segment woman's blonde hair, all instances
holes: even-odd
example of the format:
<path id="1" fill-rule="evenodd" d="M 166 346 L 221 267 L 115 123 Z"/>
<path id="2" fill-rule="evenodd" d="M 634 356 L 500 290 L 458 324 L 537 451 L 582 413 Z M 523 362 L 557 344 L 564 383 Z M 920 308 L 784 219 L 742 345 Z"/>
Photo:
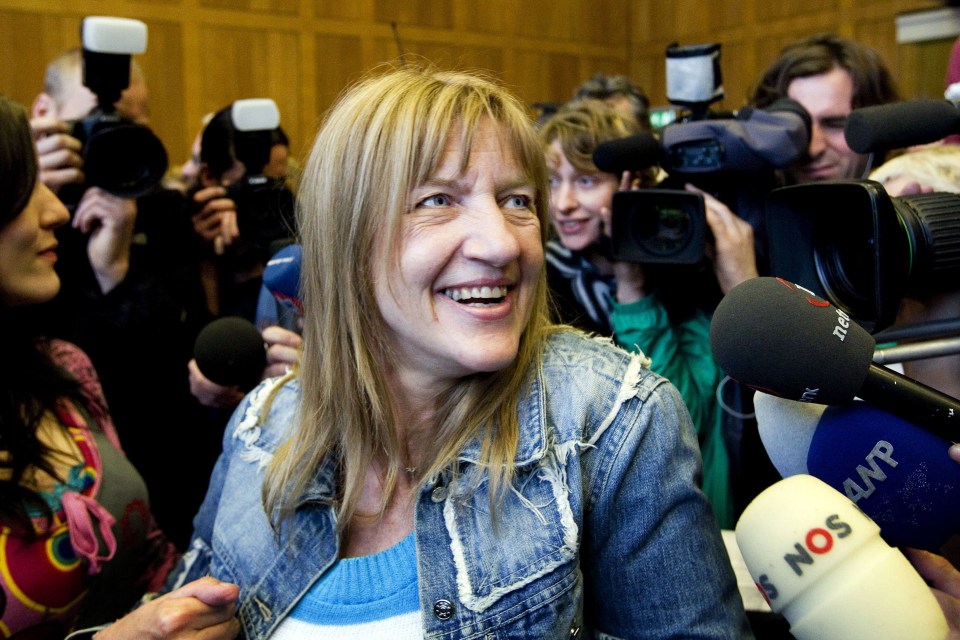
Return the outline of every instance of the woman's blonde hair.
<path id="1" fill-rule="evenodd" d="M 558 141 L 562 153 L 574 168 L 585 173 L 593 173 L 598 171 L 593 159 L 593 153 L 597 146 L 605 142 L 641 133 L 643 129 L 634 117 L 602 101 L 594 99 L 584 99 L 566 104 L 544 122 L 539 131 L 539 136 L 545 152 L 549 155 L 554 152 L 549 147 L 554 141 Z M 645 183 L 652 182 L 656 173 L 656 169 L 650 169 L 638 175 Z"/>
<path id="2" fill-rule="evenodd" d="M 892 158 L 876 169 L 870 174 L 869 178 L 878 182 L 886 183 L 897 178 L 903 178 L 936 191 L 955 193 L 960 193 L 960 145 L 950 144 L 938 144 L 912 150 Z"/>
<path id="3" fill-rule="evenodd" d="M 303 248 L 302 294 L 305 311 L 300 381 L 303 397 L 298 422 L 269 465 L 264 487 L 264 504 L 275 525 L 291 514 L 302 492 L 325 460 L 335 460 L 342 475 L 336 517 L 342 532 L 355 512 L 367 469 L 376 460 L 387 469 L 382 508 L 391 497 L 406 457 L 389 396 L 386 374 L 395 358 L 386 339 L 389 333 L 375 300 L 374 280 L 384 270 L 375 247 L 389 247 L 387 260 L 397 260 L 402 215 L 409 209 L 409 193 L 433 174 L 451 137 L 459 142 L 465 169 L 473 136 L 484 120 L 496 123 L 505 148 L 511 150 L 536 189 L 536 207 L 543 233 L 546 228 L 546 174 L 543 155 L 528 111 L 508 91 L 479 75 L 405 67 L 367 77 L 349 89 L 329 112 L 313 146 L 302 175 L 298 204 L 298 220 Z M 475 374 L 457 382 L 437 398 L 432 446 L 419 470 L 422 481 L 454 467 L 458 454 L 469 441 L 479 438 L 482 443 L 481 463 L 488 469 L 492 497 L 510 483 L 519 430 L 518 401 L 530 369 L 539 359 L 545 335 L 551 330 L 547 312 L 545 276 L 540 273 L 530 319 L 513 363 L 501 371 Z"/>

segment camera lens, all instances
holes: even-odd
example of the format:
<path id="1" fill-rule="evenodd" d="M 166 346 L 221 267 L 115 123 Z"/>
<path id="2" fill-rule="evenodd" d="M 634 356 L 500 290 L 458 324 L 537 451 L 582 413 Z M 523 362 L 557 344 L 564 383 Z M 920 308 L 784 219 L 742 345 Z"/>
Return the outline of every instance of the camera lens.
<path id="1" fill-rule="evenodd" d="M 690 213 L 683 208 L 667 206 L 656 206 L 650 215 L 640 216 L 636 229 L 637 233 L 637 242 L 652 255 L 661 256 L 669 256 L 682 251 L 691 241 L 693 223 Z"/>
<path id="2" fill-rule="evenodd" d="M 84 152 L 86 177 L 90 183 L 120 197 L 137 197 L 147 192 L 159 183 L 167 167 L 167 155 L 160 140 L 147 128 L 125 121 L 107 121 L 94 126 L 86 141 Z"/>
<path id="3" fill-rule="evenodd" d="M 872 292 L 875 288 L 873 280 L 873 257 L 876 250 L 872 224 L 869 216 L 861 220 L 846 220 L 841 233 L 831 232 L 835 227 L 821 226 L 814 239 L 814 262 L 820 280 L 830 299 L 856 316 L 871 313 Z M 843 212 L 843 216 L 864 218 L 859 212 Z"/>

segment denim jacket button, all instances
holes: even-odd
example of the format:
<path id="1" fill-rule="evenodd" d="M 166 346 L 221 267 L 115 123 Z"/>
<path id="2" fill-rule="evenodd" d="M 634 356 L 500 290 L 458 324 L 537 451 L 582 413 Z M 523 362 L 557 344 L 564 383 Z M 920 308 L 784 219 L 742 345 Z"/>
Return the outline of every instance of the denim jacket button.
<path id="1" fill-rule="evenodd" d="M 443 502 L 447 496 L 447 488 L 444 486 L 437 486 L 431 493 L 431 500 L 435 503 Z"/>
<path id="2" fill-rule="evenodd" d="M 575 625 L 571 627 L 570 632 L 570 639 L 574 639 L 579 637 L 581 632 L 581 628 L 579 625 Z"/>
<path id="3" fill-rule="evenodd" d="M 446 599 L 440 599 L 435 602 L 433 606 L 433 612 L 435 617 L 440 620 L 448 620 L 453 616 L 454 610 L 452 602 Z"/>

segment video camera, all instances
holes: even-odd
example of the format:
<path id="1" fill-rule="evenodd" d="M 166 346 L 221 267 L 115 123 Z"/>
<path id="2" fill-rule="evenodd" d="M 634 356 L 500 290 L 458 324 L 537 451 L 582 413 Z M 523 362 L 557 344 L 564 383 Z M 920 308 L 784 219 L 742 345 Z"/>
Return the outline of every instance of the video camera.
<path id="1" fill-rule="evenodd" d="M 778 189 L 769 194 L 767 228 L 770 241 L 772 274 L 802 285 L 841 308 L 868 330 L 877 331 L 892 324 L 904 295 L 924 297 L 958 287 L 960 272 L 960 195 L 949 193 L 927 193 L 891 198 L 878 182 L 852 180 L 805 184 Z"/>
<path id="2" fill-rule="evenodd" d="M 724 202 L 757 228 L 761 227 L 764 198 L 778 184 L 775 172 L 795 162 L 807 149 L 811 128 L 810 117 L 799 103 L 783 99 L 763 110 L 746 107 L 729 116 L 709 113 L 708 105 L 723 97 L 719 66 L 719 44 L 679 47 L 672 45 L 667 50 L 668 100 L 674 104 L 689 108 L 689 113 L 663 128 L 659 139 L 643 134 L 598 144 L 593 156 L 594 164 L 602 171 L 617 173 L 660 165 L 670 176 L 658 188 L 619 192 L 614 195 L 611 220 L 611 249 L 613 258 L 651 264 L 699 264 L 703 259 L 705 244 L 710 235 L 706 221 L 703 196 L 682 190 L 688 181 Z"/>
<path id="3" fill-rule="evenodd" d="M 70 134 L 81 142 L 86 182 L 81 191 L 92 185 L 118 196 L 131 198 L 143 195 L 159 184 L 168 166 L 167 154 L 160 140 L 146 127 L 129 120 L 119 113 L 114 105 L 120 98 L 122 91 L 129 86 L 131 55 L 146 51 L 147 29 L 142 21 L 112 17 L 86 17 L 81 24 L 83 66 L 83 82 L 97 97 L 97 106 L 85 117 L 71 123 Z"/>
<path id="4" fill-rule="evenodd" d="M 843 310 L 868 331 L 878 332 L 894 323 L 902 297 L 923 297 L 960 289 L 960 195 L 952 193 L 925 193 L 896 197 L 889 196 L 880 184 L 866 179 L 805 184 L 777 189 L 769 195 L 766 217 L 772 274 L 806 287 Z M 851 112 L 845 133 L 849 145 L 858 152 L 871 152 L 930 142 L 952 133 L 960 133 L 960 115 L 955 104 L 945 100 L 919 100 L 858 109 Z"/>

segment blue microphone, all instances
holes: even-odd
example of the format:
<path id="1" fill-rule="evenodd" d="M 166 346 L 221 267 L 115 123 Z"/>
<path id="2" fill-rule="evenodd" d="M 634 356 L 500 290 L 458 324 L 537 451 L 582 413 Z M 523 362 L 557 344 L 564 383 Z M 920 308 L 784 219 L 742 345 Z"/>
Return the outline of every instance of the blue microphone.
<path id="1" fill-rule="evenodd" d="M 798 402 L 758 392 L 754 399 L 760 436 L 768 455 L 783 477 L 808 473 L 844 494 L 881 527 L 881 535 L 889 544 L 936 551 L 953 535 L 960 532 L 960 465 L 950 459 L 947 453 L 950 442 L 913 423 L 864 402 L 853 402 L 845 405 L 829 406 Z"/>

